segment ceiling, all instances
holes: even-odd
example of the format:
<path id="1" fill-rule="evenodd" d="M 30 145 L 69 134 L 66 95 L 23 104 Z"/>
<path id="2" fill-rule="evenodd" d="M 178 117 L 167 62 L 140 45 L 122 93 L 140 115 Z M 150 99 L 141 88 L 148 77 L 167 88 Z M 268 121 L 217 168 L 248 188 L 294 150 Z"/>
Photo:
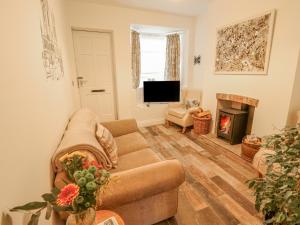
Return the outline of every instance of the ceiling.
<path id="1" fill-rule="evenodd" d="M 195 16 L 200 14 L 205 10 L 206 6 L 210 0 L 95 0 L 93 1 L 98 2 L 104 4 L 121 6 L 137 8 L 149 10 L 155 10 L 169 13 L 173 13 L 181 15 L 191 16 Z"/>

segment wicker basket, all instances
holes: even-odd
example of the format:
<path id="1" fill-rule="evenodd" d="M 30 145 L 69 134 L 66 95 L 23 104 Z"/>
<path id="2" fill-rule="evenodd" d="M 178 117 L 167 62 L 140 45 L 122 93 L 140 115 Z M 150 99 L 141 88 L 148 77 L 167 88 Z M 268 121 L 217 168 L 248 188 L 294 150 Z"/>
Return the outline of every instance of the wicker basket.
<path id="1" fill-rule="evenodd" d="M 193 116 L 194 122 L 194 133 L 199 134 L 208 134 L 210 129 L 211 120 L 212 120 L 211 116 L 205 117 L 197 117 L 193 115 L 192 118 Z"/>
<path id="2" fill-rule="evenodd" d="M 241 147 L 241 157 L 247 161 L 249 162 L 253 162 L 252 161 L 255 155 L 259 150 L 260 148 L 260 144 L 255 144 L 245 143 L 245 138 L 244 136 L 243 141 Z"/>

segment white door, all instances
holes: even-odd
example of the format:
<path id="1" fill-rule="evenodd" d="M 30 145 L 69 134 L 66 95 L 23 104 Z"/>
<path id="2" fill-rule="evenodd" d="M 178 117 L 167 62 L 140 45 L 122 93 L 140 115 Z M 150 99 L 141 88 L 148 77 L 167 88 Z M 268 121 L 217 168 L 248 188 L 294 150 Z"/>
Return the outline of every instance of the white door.
<path id="1" fill-rule="evenodd" d="M 78 85 L 80 92 L 81 107 L 88 107 L 98 114 L 101 121 L 116 120 L 115 90 L 114 85 L 113 68 L 112 39 L 110 33 L 82 31 L 73 31 L 73 36 L 77 74 Z"/>

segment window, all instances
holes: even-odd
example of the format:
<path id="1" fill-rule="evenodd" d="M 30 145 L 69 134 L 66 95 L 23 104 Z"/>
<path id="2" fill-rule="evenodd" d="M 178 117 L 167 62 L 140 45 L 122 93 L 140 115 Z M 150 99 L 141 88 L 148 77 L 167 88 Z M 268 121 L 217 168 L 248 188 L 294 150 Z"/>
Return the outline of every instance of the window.
<path id="1" fill-rule="evenodd" d="M 142 34 L 140 37 L 141 60 L 141 72 L 140 87 L 144 86 L 143 85 L 143 81 L 153 80 L 155 81 L 159 81 L 164 80 L 164 75 L 166 55 L 166 37 L 164 36 L 152 35 L 146 35 Z"/>

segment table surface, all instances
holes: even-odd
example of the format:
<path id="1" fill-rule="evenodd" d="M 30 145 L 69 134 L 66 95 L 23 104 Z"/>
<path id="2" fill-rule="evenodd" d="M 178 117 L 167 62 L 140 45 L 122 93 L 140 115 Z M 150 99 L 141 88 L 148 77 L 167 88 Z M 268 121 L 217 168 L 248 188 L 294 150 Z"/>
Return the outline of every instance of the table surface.
<path id="1" fill-rule="evenodd" d="M 116 219 L 118 223 L 118 225 L 125 225 L 125 224 L 122 218 L 116 213 L 112 211 L 106 210 L 101 210 L 96 212 L 96 222 L 95 224 L 97 225 L 102 222 L 108 219 L 109 218 L 114 216 Z"/>

